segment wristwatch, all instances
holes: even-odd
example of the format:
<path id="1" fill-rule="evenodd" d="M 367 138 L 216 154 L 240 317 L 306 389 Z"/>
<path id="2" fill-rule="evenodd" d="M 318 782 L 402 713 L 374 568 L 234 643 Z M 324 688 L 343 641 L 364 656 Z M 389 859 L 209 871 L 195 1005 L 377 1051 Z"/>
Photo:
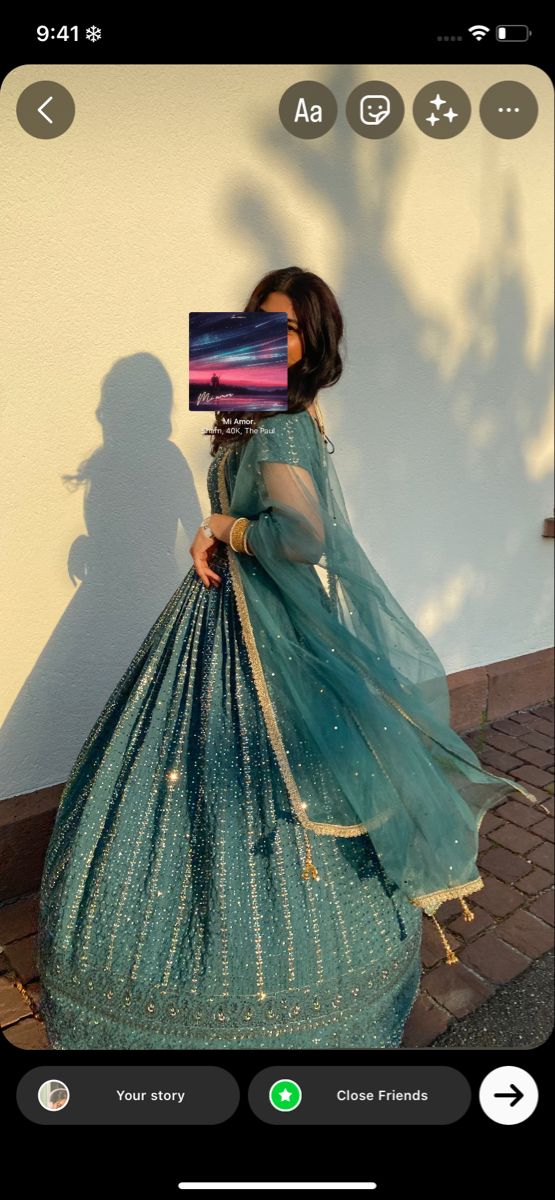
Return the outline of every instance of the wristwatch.
<path id="1" fill-rule="evenodd" d="M 211 514 L 209 516 L 205 517 L 200 527 L 205 534 L 207 538 L 214 538 L 215 536 L 208 523 L 209 517 Z"/>

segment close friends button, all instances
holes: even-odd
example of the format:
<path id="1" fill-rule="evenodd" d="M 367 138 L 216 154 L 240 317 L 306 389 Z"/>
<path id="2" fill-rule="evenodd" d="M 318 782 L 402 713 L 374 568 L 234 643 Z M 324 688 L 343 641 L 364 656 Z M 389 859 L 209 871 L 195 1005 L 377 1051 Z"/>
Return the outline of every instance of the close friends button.
<path id="1" fill-rule="evenodd" d="M 267 1068 L 258 1073 L 251 1082 L 248 1095 L 249 1103 L 256 1116 L 270 1124 L 328 1125 L 445 1125 L 461 1120 L 470 1105 L 471 1091 L 468 1081 L 459 1071 L 447 1066 L 297 1066 L 293 1068 Z M 276 1082 L 283 1084 L 292 1080 L 302 1099 L 302 1104 L 275 1103 Z"/>

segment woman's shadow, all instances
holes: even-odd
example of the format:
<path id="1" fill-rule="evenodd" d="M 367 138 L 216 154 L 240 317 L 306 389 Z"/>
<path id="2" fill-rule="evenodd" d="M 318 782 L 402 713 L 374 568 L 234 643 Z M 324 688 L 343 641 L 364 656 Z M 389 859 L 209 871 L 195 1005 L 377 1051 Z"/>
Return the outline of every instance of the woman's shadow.
<path id="1" fill-rule="evenodd" d="M 14 796 L 64 781 L 78 751 L 112 691 L 156 619 L 192 564 L 188 553 L 180 564 L 176 558 L 176 538 L 180 521 L 188 548 L 202 517 L 191 471 L 179 448 L 171 441 L 172 386 L 168 373 L 156 355 L 141 353 L 117 360 L 103 381 L 96 416 L 102 428 L 103 443 L 63 480 L 71 491 L 83 485 L 86 532 L 75 537 L 67 556 L 67 570 L 76 591 L 22 687 L 4 723 L 0 737 L 3 797 Z"/>

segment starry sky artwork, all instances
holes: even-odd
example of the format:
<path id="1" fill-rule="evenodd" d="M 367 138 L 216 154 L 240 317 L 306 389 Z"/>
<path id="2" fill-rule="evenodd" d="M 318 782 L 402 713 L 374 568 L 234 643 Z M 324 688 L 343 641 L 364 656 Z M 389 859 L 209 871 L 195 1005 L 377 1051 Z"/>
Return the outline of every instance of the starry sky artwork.
<path id="1" fill-rule="evenodd" d="M 190 312 L 189 317 L 189 409 L 196 411 L 286 411 L 288 407 L 288 318 L 287 313 L 257 311 L 253 312 Z"/>

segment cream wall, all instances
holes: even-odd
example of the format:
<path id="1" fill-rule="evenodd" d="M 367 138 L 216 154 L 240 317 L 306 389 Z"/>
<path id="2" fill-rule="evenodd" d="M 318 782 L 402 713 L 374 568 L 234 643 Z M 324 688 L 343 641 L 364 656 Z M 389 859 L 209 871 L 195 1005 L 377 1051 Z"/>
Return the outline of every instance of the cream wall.
<path id="1" fill-rule="evenodd" d="M 505 142 L 488 134 L 479 120 L 479 97 L 508 71 L 502 66 L 41 66 L 29 65 L 13 71 L 2 84 L 3 184 L 3 308 L 7 318 L 3 349 L 2 716 L 0 799 L 65 780 L 80 745 L 143 638 L 191 563 L 187 549 L 208 503 L 204 478 L 209 460 L 204 417 L 187 412 L 187 331 L 189 310 L 240 309 L 263 272 L 292 262 L 321 274 L 338 294 L 347 326 L 347 363 L 341 383 L 319 397 L 356 533 L 383 579 L 432 643 L 448 672 L 545 648 L 553 642 L 552 541 L 541 537 L 543 520 L 553 509 L 552 365 L 553 87 L 535 66 L 510 67 L 510 75 L 534 89 L 540 117 L 527 137 Z M 355 135 L 343 115 L 346 97 L 357 84 L 373 77 L 390 81 L 405 98 L 405 120 L 394 136 L 373 142 Z M 321 79 L 336 95 L 340 113 L 331 134 L 311 142 L 289 136 L 278 119 L 279 98 L 298 79 Z M 412 122 L 412 99 L 422 85 L 437 78 L 455 80 L 469 94 L 473 116 L 461 136 L 440 141 L 424 136 Z M 76 116 L 66 135 L 44 142 L 26 135 L 14 115 L 20 91 L 37 79 L 56 80 L 71 90 Z M 95 488 L 85 515 L 83 488 L 70 491 L 61 479 L 103 444 L 103 430 L 94 414 L 103 395 L 110 450 L 95 467 Z"/>

